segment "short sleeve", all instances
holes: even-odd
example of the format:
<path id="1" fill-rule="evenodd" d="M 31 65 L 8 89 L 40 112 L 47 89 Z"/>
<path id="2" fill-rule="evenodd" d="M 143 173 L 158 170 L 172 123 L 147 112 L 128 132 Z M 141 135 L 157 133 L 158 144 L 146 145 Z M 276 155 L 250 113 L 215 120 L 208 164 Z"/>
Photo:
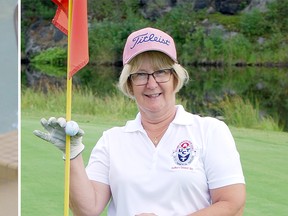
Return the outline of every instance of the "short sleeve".
<path id="1" fill-rule="evenodd" d="M 245 183 L 239 153 L 238 153 L 234 139 L 227 125 L 223 122 L 215 119 L 209 126 L 207 129 L 207 134 L 204 153 L 204 164 L 206 172 L 207 181 L 210 189 L 212 189 L 238 183 Z"/>
<path id="2" fill-rule="evenodd" d="M 102 136 L 97 143 L 93 149 L 87 166 L 86 168 L 86 172 L 88 176 L 89 179 L 92 180 L 96 181 L 109 185 L 109 154 L 108 147 L 109 146 L 105 145 L 104 136 Z"/>

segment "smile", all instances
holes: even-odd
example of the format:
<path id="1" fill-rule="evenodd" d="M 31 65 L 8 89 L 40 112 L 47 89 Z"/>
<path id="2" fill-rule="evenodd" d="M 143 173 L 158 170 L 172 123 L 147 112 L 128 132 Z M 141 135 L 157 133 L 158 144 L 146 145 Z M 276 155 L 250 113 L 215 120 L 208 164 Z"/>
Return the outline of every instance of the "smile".
<path id="1" fill-rule="evenodd" d="M 152 94 L 146 95 L 147 97 L 152 98 L 156 98 L 162 94 L 160 93 L 156 93 L 158 94 Z"/>

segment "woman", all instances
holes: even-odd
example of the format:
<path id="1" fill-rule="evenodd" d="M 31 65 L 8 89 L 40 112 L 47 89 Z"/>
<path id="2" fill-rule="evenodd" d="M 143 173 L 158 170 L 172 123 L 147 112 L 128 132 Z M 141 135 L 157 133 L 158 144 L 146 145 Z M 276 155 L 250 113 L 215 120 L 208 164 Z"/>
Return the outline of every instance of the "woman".
<path id="1" fill-rule="evenodd" d="M 167 34 L 157 29 L 151 28 L 144 28 L 131 34 L 128 38 L 123 53 L 123 62 L 124 66 L 119 81 L 119 88 L 126 95 L 136 100 L 139 112 L 134 121 L 128 121 L 124 127 L 115 127 L 104 132 L 102 136 L 92 151 L 88 165 L 85 170 L 81 153 L 84 148 L 82 141 L 83 130 L 71 139 L 71 177 L 70 196 L 71 208 L 75 215 L 100 215 L 109 202 L 108 215 L 114 216 L 141 215 L 177 216 L 188 215 L 228 215 L 242 215 L 245 202 L 245 184 L 239 156 L 232 136 L 227 126 L 221 121 L 208 117 L 203 118 L 185 111 L 181 105 L 176 105 L 176 94 L 189 78 L 186 71 L 177 61 L 176 49 L 173 39 Z M 65 147 L 65 134 L 64 130 L 66 123 L 64 118 L 52 118 L 48 120 L 42 119 L 42 124 L 49 132 L 34 131 L 37 136 L 53 143 L 61 149 Z"/>

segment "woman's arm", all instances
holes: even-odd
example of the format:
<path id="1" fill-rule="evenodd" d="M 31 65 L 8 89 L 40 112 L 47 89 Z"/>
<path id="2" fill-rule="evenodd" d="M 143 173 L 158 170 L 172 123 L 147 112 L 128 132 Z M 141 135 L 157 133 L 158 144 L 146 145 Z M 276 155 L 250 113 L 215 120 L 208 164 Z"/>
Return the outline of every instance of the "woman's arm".
<path id="1" fill-rule="evenodd" d="M 71 159 L 70 166 L 71 167 L 70 174 L 70 207 L 73 212 L 75 216 L 95 216 L 100 215 L 105 208 L 110 199 L 111 195 L 110 189 L 109 185 L 104 184 L 99 182 L 89 180 L 85 170 L 85 167 L 83 161 L 81 153 L 79 156 L 72 160 Z"/>
<path id="2" fill-rule="evenodd" d="M 235 185 L 231 185 L 215 189 L 210 190 L 212 201 L 212 205 L 208 207 L 191 214 L 188 216 L 241 216 L 243 213 L 246 197 L 246 191 L 245 184 L 233 184 Z"/>

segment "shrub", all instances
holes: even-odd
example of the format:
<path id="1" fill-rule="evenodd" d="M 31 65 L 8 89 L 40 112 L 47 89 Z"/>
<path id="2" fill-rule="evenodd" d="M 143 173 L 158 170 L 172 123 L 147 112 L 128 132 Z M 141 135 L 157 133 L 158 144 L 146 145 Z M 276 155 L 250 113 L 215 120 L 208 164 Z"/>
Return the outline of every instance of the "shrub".
<path id="1" fill-rule="evenodd" d="M 287 17 L 288 11 L 288 1 L 286 0 L 276 0 L 271 2 L 270 2 L 267 7 L 268 7 L 268 11 L 265 16 L 265 18 L 269 23 L 269 24 L 274 31 L 275 32 L 281 31 L 282 32 L 288 32 L 288 15 Z"/>
<path id="2" fill-rule="evenodd" d="M 54 48 L 50 48 L 40 53 L 32 58 L 31 61 L 32 63 L 47 64 L 62 66 L 66 63 L 67 55 L 67 50 L 63 48 L 56 47 Z"/>
<path id="3" fill-rule="evenodd" d="M 265 34 L 267 30 L 267 23 L 264 18 L 263 14 L 257 9 L 253 9 L 251 12 L 243 14 L 243 15 L 240 22 L 240 31 L 244 34 L 250 37 L 260 36 Z"/>
<path id="4" fill-rule="evenodd" d="M 234 61 L 247 62 L 251 61 L 251 57 L 250 57 L 253 52 L 253 44 L 251 44 L 249 40 L 242 34 L 241 35 L 240 33 L 236 35 L 226 39 L 224 43 L 223 44 L 224 48 L 223 46 L 224 59 L 231 64 L 236 62 Z"/>

